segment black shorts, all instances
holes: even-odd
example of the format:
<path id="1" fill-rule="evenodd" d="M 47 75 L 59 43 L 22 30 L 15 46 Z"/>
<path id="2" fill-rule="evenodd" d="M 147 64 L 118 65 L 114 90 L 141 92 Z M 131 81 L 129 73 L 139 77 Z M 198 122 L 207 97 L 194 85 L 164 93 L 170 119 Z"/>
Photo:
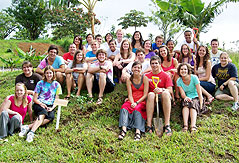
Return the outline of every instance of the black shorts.
<path id="1" fill-rule="evenodd" d="M 104 91 L 104 93 L 109 93 L 113 91 L 114 89 L 114 83 L 112 83 L 110 79 L 107 77 L 106 78 L 106 85 Z M 94 75 L 93 89 L 91 90 L 95 93 L 99 93 L 99 81 L 96 77 L 96 75 Z"/>
<path id="2" fill-rule="evenodd" d="M 51 121 L 54 120 L 55 114 L 55 110 L 54 110 L 50 112 L 49 112 L 44 108 L 42 108 L 39 104 L 35 104 L 34 102 L 33 107 L 34 112 L 37 116 L 41 115 L 45 115 L 45 119 L 47 119 Z M 47 107 L 51 107 L 54 105 L 47 105 Z"/>

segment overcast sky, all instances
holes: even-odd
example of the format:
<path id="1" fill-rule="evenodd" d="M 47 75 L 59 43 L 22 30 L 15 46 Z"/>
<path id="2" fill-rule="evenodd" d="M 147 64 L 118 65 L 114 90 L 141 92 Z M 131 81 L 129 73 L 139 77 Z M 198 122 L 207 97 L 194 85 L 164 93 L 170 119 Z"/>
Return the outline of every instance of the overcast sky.
<path id="1" fill-rule="evenodd" d="M 123 16 L 131 10 L 135 9 L 144 12 L 146 17 L 151 15 L 151 10 L 155 8 L 149 5 L 152 0 L 104 0 L 101 2 L 97 2 L 95 9 L 96 16 L 102 23 L 101 25 L 96 27 L 96 33 L 99 33 L 103 35 L 110 31 L 111 25 L 115 25 L 117 30 L 118 26 L 117 18 L 118 19 Z M 218 38 L 221 46 L 225 41 L 225 47 L 228 49 L 232 47 L 237 50 L 239 50 L 239 44 L 236 48 L 234 44 L 230 42 L 239 40 L 239 31 L 238 33 L 239 25 L 239 3 L 229 3 L 224 9 L 222 13 L 217 17 L 211 25 L 211 27 L 207 33 L 201 33 L 200 37 L 200 41 L 204 43 L 210 42 L 210 40 L 214 38 Z M 154 24 L 149 23 L 147 27 L 136 28 L 141 31 L 144 39 L 148 39 L 148 34 L 151 33 L 155 36 L 161 34 L 162 34 Z M 0 9 L 6 8 L 11 5 L 11 0 L 1 0 L 1 4 Z M 127 33 L 134 33 L 134 28 L 132 27 L 124 31 Z M 182 34 L 178 41 L 182 40 L 183 38 Z M 205 2 L 207 0 L 202 0 Z"/>

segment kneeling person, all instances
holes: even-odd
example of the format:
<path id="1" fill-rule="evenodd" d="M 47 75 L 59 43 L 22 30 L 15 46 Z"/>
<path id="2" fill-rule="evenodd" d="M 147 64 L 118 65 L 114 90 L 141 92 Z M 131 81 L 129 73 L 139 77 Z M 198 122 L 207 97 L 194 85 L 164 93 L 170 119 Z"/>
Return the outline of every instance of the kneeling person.
<path id="1" fill-rule="evenodd" d="M 93 63 L 89 66 L 86 78 L 86 84 L 89 96 L 89 97 L 93 97 L 92 92 L 92 87 L 94 91 L 95 92 L 99 92 L 97 103 L 97 104 L 101 104 L 103 101 L 102 97 L 104 92 L 107 93 L 111 92 L 114 90 L 113 75 L 113 69 L 112 62 L 108 60 L 106 60 L 107 58 L 107 54 L 105 50 L 101 49 L 97 51 L 96 55 L 97 61 Z"/>

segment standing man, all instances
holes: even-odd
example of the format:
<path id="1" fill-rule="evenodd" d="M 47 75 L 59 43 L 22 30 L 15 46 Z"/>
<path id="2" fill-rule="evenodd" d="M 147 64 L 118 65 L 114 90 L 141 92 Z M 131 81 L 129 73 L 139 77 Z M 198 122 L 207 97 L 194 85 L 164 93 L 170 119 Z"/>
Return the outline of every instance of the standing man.
<path id="1" fill-rule="evenodd" d="M 72 44 L 70 44 L 69 48 L 69 52 L 68 52 L 63 55 L 63 59 L 64 59 L 66 65 L 68 65 L 69 62 L 73 60 L 75 52 L 76 52 L 76 46 L 73 42 Z"/>
<path id="2" fill-rule="evenodd" d="M 36 70 L 36 74 L 37 73 L 43 76 L 44 72 L 44 68 L 48 65 L 51 65 L 54 69 L 56 73 L 56 80 L 62 85 L 64 81 L 64 74 L 63 74 L 65 71 L 65 64 L 63 58 L 60 56 L 58 56 L 58 49 L 56 45 L 51 45 L 48 50 L 48 56 L 41 61 Z"/>
<path id="3" fill-rule="evenodd" d="M 183 44 L 187 44 L 190 48 L 192 53 L 195 54 L 196 54 L 196 51 L 199 46 L 199 44 L 197 40 L 197 38 L 193 37 L 193 40 L 192 37 L 192 32 L 190 30 L 186 30 L 184 33 L 184 38 L 186 39 L 181 42 L 176 45 L 178 46 L 176 46 L 174 51 L 177 53 L 180 53 L 181 49 L 181 47 Z"/>
<path id="4" fill-rule="evenodd" d="M 165 43 L 163 43 L 164 39 L 163 36 L 156 36 L 155 41 L 156 42 L 152 44 L 152 48 L 155 53 L 158 53 L 159 51 L 159 47 Z"/>
<path id="5" fill-rule="evenodd" d="M 86 84 L 89 96 L 89 97 L 93 97 L 92 90 L 95 92 L 99 93 L 97 102 L 95 103 L 99 105 L 102 104 L 103 100 L 103 93 L 109 93 L 113 91 L 114 90 L 113 75 L 113 69 L 112 62 L 108 60 L 107 59 L 107 55 L 105 50 L 101 49 L 99 50 L 98 50 L 96 54 L 97 60 L 96 62 L 92 63 L 88 69 L 88 70 L 86 78 Z"/>
<path id="6" fill-rule="evenodd" d="M 124 34 L 122 29 L 118 29 L 116 32 L 116 36 L 117 36 L 116 42 L 117 48 L 119 48 L 120 49 L 122 41 L 123 41 Z"/>
<path id="7" fill-rule="evenodd" d="M 97 57 L 96 59 L 96 53 L 98 49 L 98 42 L 95 40 L 94 39 L 91 43 L 91 47 L 92 51 L 88 51 L 86 54 L 86 60 L 85 58 L 86 62 L 90 63 L 94 61 L 96 61 Z"/>
<path id="8" fill-rule="evenodd" d="M 171 136 L 172 132 L 170 127 L 170 123 L 171 103 L 171 99 L 172 85 L 173 87 L 172 81 L 169 75 L 163 71 L 162 72 L 161 63 L 161 59 L 157 56 L 153 56 L 150 60 L 150 65 L 152 69 L 152 71 L 145 75 L 149 78 L 149 92 L 147 98 L 146 108 L 147 116 L 147 126 L 146 128 L 149 133 L 152 133 L 152 120 L 154 111 L 155 103 L 155 99 L 156 95 L 154 94 L 159 94 L 158 98 L 159 98 L 158 102 L 161 102 L 164 114 L 165 122 L 165 132 L 167 136 Z M 159 80 L 157 85 L 156 89 L 152 78 L 154 76 L 159 78 Z"/>

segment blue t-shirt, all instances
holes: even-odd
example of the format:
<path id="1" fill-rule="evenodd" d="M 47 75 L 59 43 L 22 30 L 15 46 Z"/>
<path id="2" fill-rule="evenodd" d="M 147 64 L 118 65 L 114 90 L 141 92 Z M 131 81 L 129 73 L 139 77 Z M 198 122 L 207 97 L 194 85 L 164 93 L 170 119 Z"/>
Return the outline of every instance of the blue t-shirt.
<path id="1" fill-rule="evenodd" d="M 197 84 L 200 84 L 198 77 L 195 75 L 191 75 L 191 80 L 189 85 L 185 85 L 181 77 L 179 78 L 178 78 L 177 82 L 177 86 L 180 87 L 182 87 L 187 97 L 191 98 L 192 99 L 198 97 L 198 95 L 196 87 Z"/>
<path id="2" fill-rule="evenodd" d="M 220 63 L 215 65 L 214 65 L 212 69 L 212 75 L 213 77 L 218 79 L 218 85 L 219 87 L 225 82 L 232 77 L 235 77 L 237 82 L 238 82 L 237 70 L 236 66 L 232 63 L 228 63 L 227 66 L 223 67 L 222 68 Z"/>
<path id="3" fill-rule="evenodd" d="M 159 49 L 159 46 L 158 48 L 156 43 L 153 43 L 152 46 L 153 51 L 154 50 Z M 163 42 L 162 45 L 165 45 Z"/>
<path id="4" fill-rule="evenodd" d="M 64 65 L 65 64 L 63 58 L 60 56 L 56 56 L 56 57 L 52 65 L 53 68 L 55 69 L 59 69 L 61 65 Z M 47 65 L 49 65 L 46 58 L 42 60 L 38 66 L 40 69 L 44 69 Z"/>
<path id="5" fill-rule="evenodd" d="M 91 57 L 96 57 L 96 54 L 93 54 L 93 51 L 90 51 L 86 53 L 86 57 L 93 58 Z"/>
<path id="6" fill-rule="evenodd" d="M 38 82 L 35 88 L 34 92 L 38 93 L 38 100 L 43 103 L 49 105 L 53 105 L 53 104 L 55 100 L 56 95 L 62 94 L 62 91 L 61 86 L 57 81 L 53 81 L 52 83 L 45 82 L 42 80 Z"/>

